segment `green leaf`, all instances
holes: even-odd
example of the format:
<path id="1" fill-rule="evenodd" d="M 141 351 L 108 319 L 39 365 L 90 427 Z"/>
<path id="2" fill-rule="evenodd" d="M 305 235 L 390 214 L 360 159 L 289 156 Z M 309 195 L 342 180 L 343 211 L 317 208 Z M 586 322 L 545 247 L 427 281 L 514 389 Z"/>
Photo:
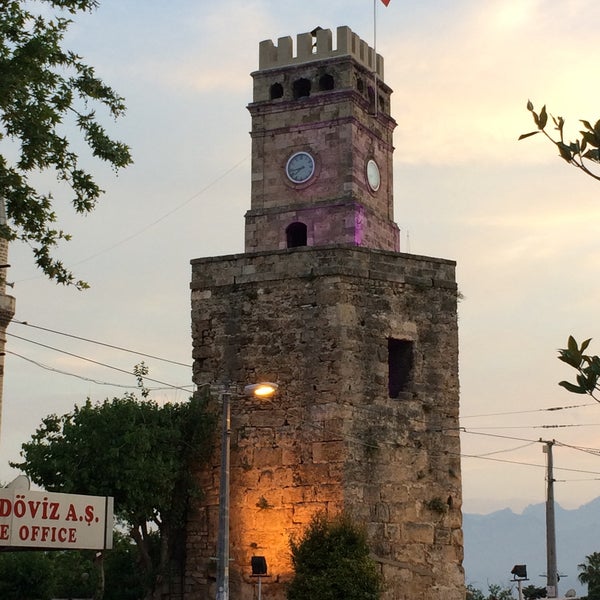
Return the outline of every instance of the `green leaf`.
<path id="1" fill-rule="evenodd" d="M 555 125 L 556 130 L 562 133 L 562 132 L 564 125 L 564 120 L 561 116 L 554 118 L 556 117 L 552 116 L 553 121 Z"/>
<path id="2" fill-rule="evenodd" d="M 543 130 L 547 124 L 548 116 L 546 109 L 546 106 L 544 105 L 540 113 L 539 118 L 539 128 Z"/>
<path id="3" fill-rule="evenodd" d="M 578 344 L 573 336 L 569 336 L 568 341 L 568 350 L 571 352 L 579 352 Z"/>
<path id="4" fill-rule="evenodd" d="M 576 353 L 572 353 L 567 350 L 560 350 L 558 358 L 563 362 L 574 368 L 578 369 L 581 364 L 581 359 L 580 355 Z"/>
<path id="5" fill-rule="evenodd" d="M 561 381 L 558 385 L 563 387 L 569 391 L 569 392 L 579 394 L 586 394 L 587 390 L 566 381 Z"/>
<path id="6" fill-rule="evenodd" d="M 532 111 L 533 111 L 534 108 L 532 102 L 529 100 L 528 99 L 527 106 L 527 110 Z"/>
<path id="7" fill-rule="evenodd" d="M 519 141 L 526 138 L 530 137 L 539 133 L 541 132 L 538 130 L 524 134 L 521 134 L 518 139 Z"/>
<path id="8" fill-rule="evenodd" d="M 580 121 L 588 130 L 592 131 L 594 130 L 589 121 L 585 120 L 580 120 Z"/>
<path id="9" fill-rule="evenodd" d="M 582 136 L 585 141 L 591 146 L 596 148 L 600 147 L 600 137 L 599 137 L 594 133 L 593 132 L 581 131 Z"/>
<path id="10" fill-rule="evenodd" d="M 558 147 L 560 156 L 566 161 L 569 162 L 573 161 L 572 160 L 572 153 L 570 147 L 566 144 L 562 142 L 556 142 L 556 146 Z"/>
<path id="11" fill-rule="evenodd" d="M 591 149 L 585 153 L 584 152 L 583 157 L 589 160 L 591 160 L 595 162 L 600 162 L 600 149 Z"/>

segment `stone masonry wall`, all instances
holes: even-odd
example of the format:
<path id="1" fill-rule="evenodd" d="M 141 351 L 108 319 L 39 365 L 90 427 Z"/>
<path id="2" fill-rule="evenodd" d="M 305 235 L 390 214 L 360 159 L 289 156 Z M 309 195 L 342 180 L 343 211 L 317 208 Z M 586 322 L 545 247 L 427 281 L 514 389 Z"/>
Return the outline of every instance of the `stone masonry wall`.
<path id="1" fill-rule="evenodd" d="M 259 53 L 259 66 L 261 70 L 318 60 L 327 59 L 341 55 L 350 55 L 371 71 L 377 70 L 378 76 L 383 79 L 383 57 L 375 52 L 371 47 L 347 26 L 341 26 L 336 29 L 337 45 L 334 50 L 331 30 L 321 28 L 314 37 L 309 33 L 299 34 L 296 38 L 296 55 L 294 55 L 292 38 L 288 36 L 279 38 L 276 46 L 271 40 L 261 41 Z"/>
<path id="2" fill-rule="evenodd" d="M 354 247 L 331 246 L 193 260 L 192 265 L 192 321 L 194 380 L 198 385 L 225 382 L 241 385 L 267 379 L 280 384 L 280 394 L 265 403 L 239 396 L 232 401 L 231 518 L 231 597 L 235 600 L 254 599 L 256 581 L 250 577 L 250 557 L 256 555 L 266 556 L 270 577 L 262 580 L 264 600 L 283 600 L 290 576 L 289 536 L 301 533 L 315 511 L 349 511 L 368 528 L 372 548 L 386 578 L 385 600 L 455 600 L 464 599 L 464 576 L 462 571 L 461 498 L 458 423 L 458 356 L 454 262 Z M 197 474 L 203 494 L 189 517 L 185 599 L 213 597 L 218 511 L 219 454 L 217 450 L 210 466 Z M 388 338 L 408 341 L 413 351 L 409 380 L 396 399 L 388 394 Z"/>

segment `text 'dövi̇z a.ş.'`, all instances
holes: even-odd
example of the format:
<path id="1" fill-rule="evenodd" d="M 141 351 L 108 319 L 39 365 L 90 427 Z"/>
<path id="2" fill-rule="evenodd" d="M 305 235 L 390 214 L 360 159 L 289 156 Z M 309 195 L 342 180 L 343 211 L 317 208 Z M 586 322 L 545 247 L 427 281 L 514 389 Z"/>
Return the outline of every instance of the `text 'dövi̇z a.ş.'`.
<path id="1" fill-rule="evenodd" d="M 113 511 L 113 498 L 104 497 L 54 493 L 42 491 L 26 491 L 5 488 L 0 490 L 0 546 L 12 547 L 79 549 L 107 549 L 112 547 Z"/>

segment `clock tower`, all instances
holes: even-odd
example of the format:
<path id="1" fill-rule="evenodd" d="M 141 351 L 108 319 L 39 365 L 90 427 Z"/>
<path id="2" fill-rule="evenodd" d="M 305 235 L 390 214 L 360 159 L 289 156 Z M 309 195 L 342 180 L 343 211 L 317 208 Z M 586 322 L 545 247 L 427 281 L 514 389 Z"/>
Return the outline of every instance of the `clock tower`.
<path id="1" fill-rule="evenodd" d="M 231 599 L 254 600 L 257 581 L 250 566 L 265 559 L 269 575 L 261 580 L 264 600 L 286 600 L 286 584 L 293 576 L 289 548 L 290 537 L 301 535 L 317 511 L 332 515 L 344 511 L 366 528 L 371 549 L 384 578 L 383 600 L 463 600 L 458 365 L 457 291 L 454 261 L 400 253 L 393 211 L 391 90 L 384 81 L 383 59 L 347 27 L 339 27 L 336 34 L 319 28 L 311 33 L 261 43 L 250 111 L 252 122 L 252 189 L 245 230 L 245 253 L 192 260 L 191 292 L 194 381 L 200 387 L 222 384 L 231 396 L 231 428 L 229 576 Z M 215 597 L 220 478 L 219 435 L 212 459 L 195 470 L 200 494 L 189 511 L 183 600 Z M 260 402 L 237 393 L 244 385 L 261 381 L 278 382 L 279 392 L 272 400 Z"/>
<path id="2" fill-rule="evenodd" d="M 383 83 L 383 59 L 346 26 L 337 29 L 337 47 L 333 50 L 332 31 L 321 29 L 297 36 L 297 53 L 294 57 L 291 37 L 280 38 L 276 46 L 270 39 L 260 44 L 259 70 L 252 74 L 254 81 L 253 101 L 248 107 L 252 117 L 252 179 L 251 208 L 246 215 L 246 252 L 282 249 L 300 245 L 319 246 L 336 243 L 399 251 L 398 228 L 393 219 L 392 138 L 395 122 L 390 115 L 390 88 Z"/>

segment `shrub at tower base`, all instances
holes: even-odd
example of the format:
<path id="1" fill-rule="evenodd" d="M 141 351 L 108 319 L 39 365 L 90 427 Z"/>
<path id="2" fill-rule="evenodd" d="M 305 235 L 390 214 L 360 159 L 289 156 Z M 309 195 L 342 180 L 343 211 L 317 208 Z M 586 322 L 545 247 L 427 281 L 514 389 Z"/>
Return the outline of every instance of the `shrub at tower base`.
<path id="1" fill-rule="evenodd" d="M 382 578 L 376 563 L 371 559 L 365 531 L 346 514 L 341 514 L 330 520 L 322 513 L 316 513 L 301 539 L 292 539 L 290 544 L 295 575 L 288 589 L 287 600 L 341 600 L 379 600 L 382 589 Z"/>

